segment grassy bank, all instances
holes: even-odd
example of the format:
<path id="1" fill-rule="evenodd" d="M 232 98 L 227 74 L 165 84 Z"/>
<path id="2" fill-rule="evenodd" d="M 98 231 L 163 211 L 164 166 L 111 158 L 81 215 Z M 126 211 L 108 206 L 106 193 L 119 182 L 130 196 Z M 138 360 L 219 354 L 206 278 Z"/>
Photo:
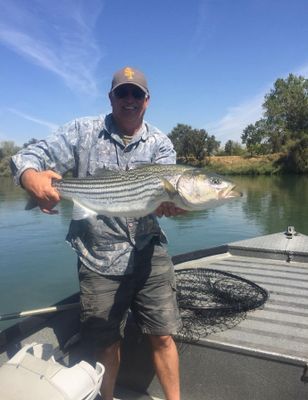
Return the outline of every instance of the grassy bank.
<path id="1" fill-rule="evenodd" d="M 201 162 L 199 162 L 193 158 L 185 159 L 178 159 L 178 163 L 182 163 L 200 167 L 205 167 L 220 174 L 239 175 L 271 175 L 286 172 L 284 161 L 286 155 L 281 153 L 251 157 L 245 156 L 215 156 L 207 157 Z"/>
<path id="2" fill-rule="evenodd" d="M 207 167 L 221 174 L 246 175 L 268 175 L 275 174 L 283 172 L 283 159 L 285 155 L 280 153 L 278 154 L 274 154 L 259 156 L 252 157 L 232 156 L 214 156 L 206 158 L 205 163 Z"/>

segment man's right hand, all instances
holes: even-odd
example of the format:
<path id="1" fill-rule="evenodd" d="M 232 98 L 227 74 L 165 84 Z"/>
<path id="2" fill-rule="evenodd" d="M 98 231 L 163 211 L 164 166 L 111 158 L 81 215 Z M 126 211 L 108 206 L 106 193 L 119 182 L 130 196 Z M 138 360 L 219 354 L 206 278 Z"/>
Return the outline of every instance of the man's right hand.
<path id="1" fill-rule="evenodd" d="M 30 195 L 36 199 L 39 206 L 42 212 L 49 214 L 56 214 L 58 210 L 53 210 L 53 208 L 60 200 L 59 194 L 56 190 L 52 185 L 52 179 L 63 179 L 60 175 L 55 172 L 51 170 L 43 171 L 39 172 L 33 169 L 26 169 L 21 176 L 21 183 L 23 187 Z"/>

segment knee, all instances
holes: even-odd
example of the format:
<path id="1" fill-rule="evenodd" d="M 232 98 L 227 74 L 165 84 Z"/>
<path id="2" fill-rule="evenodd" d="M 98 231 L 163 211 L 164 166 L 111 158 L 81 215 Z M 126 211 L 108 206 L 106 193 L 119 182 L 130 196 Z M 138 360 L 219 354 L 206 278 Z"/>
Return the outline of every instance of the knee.
<path id="1" fill-rule="evenodd" d="M 114 356 L 119 352 L 120 346 L 120 341 L 116 342 L 111 344 L 106 347 L 103 347 L 99 349 L 97 349 L 97 354 L 98 354 L 103 357 L 109 357 Z"/>
<path id="2" fill-rule="evenodd" d="M 168 335 L 149 335 L 149 339 L 152 346 L 153 350 L 166 349 L 167 349 L 173 346 L 174 344 L 174 342 L 172 336 Z"/>

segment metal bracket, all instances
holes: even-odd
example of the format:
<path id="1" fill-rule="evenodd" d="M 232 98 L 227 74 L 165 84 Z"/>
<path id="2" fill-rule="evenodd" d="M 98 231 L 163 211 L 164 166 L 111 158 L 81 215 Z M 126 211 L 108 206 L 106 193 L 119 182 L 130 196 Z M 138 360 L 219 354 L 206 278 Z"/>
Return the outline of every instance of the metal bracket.
<path id="1" fill-rule="evenodd" d="M 285 261 L 290 262 L 292 262 L 294 259 L 294 252 L 292 251 L 287 251 L 287 260 Z"/>
<path id="2" fill-rule="evenodd" d="M 306 364 L 304 368 L 304 370 L 303 374 L 301 378 L 301 381 L 305 382 L 303 383 L 308 383 L 308 365 Z"/>
<path id="3" fill-rule="evenodd" d="M 288 239 L 292 239 L 294 235 L 295 236 L 297 235 L 297 233 L 294 226 L 288 226 L 286 231 L 285 234 Z"/>

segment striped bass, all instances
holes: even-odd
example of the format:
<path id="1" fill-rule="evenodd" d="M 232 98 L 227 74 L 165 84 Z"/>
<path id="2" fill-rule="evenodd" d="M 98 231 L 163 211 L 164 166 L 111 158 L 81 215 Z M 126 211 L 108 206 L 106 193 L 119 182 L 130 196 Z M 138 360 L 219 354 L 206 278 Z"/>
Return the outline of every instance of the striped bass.
<path id="1" fill-rule="evenodd" d="M 99 176 L 82 178 L 71 178 L 60 180 L 53 180 L 52 184 L 59 193 L 61 198 L 73 201 L 74 207 L 72 218 L 76 220 L 88 218 L 92 216 L 101 215 L 113 217 L 141 217 L 154 212 L 162 202 L 173 202 L 177 207 L 190 211 L 203 209 L 218 205 L 226 200 L 241 195 L 234 191 L 234 185 L 230 182 L 224 180 L 216 175 L 209 174 L 202 169 L 178 165 L 152 164 L 125 171 L 111 170 L 101 170 Z"/>

